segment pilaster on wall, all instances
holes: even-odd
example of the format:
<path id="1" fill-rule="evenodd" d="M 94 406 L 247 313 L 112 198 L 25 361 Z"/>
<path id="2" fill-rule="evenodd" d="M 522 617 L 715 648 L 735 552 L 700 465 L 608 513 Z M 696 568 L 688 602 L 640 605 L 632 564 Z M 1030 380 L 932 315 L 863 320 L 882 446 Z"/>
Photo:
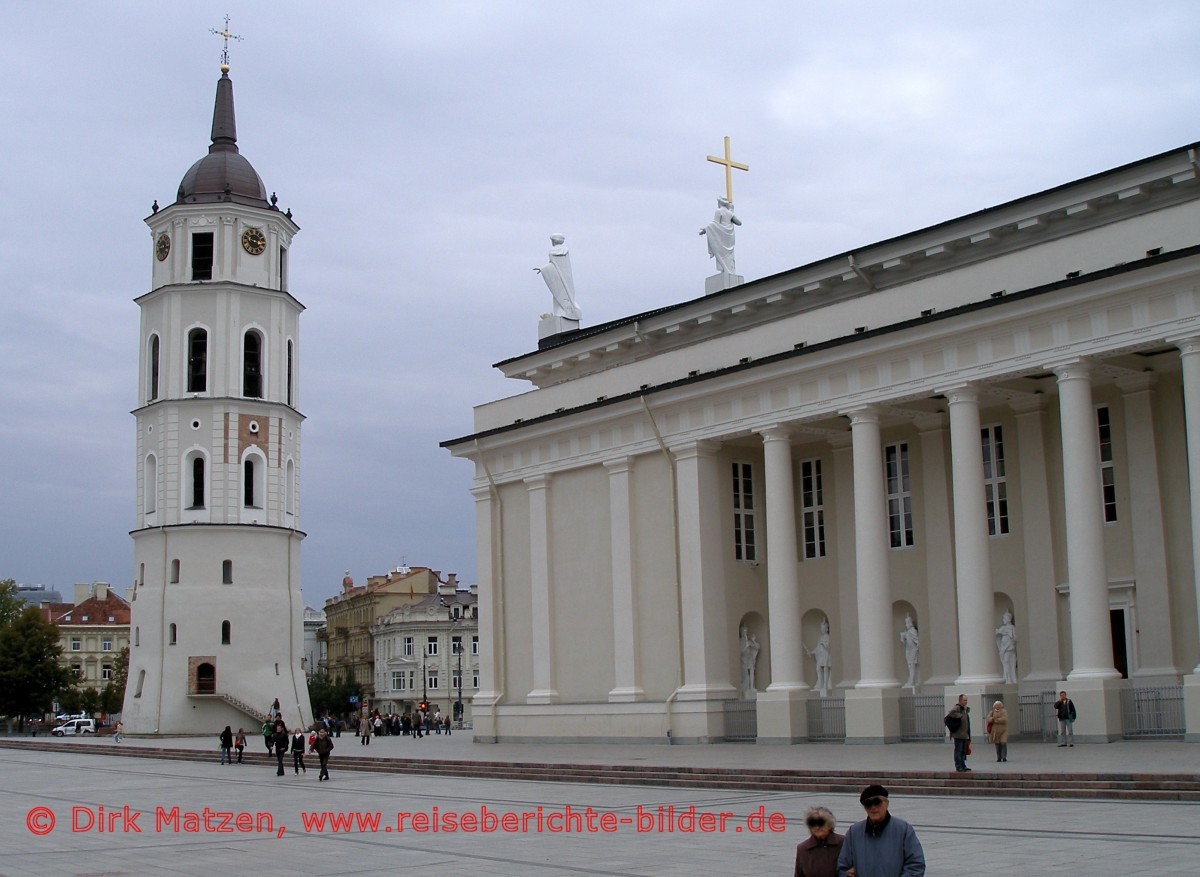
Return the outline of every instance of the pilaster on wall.
<path id="1" fill-rule="evenodd" d="M 554 602 L 550 578 L 552 541 L 548 509 L 549 502 L 548 491 L 551 479 L 549 475 L 538 475 L 525 480 L 529 493 L 531 615 L 532 619 L 531 645 L 533 660 L 533 676 L 534 688 L 526 696 L 526 703 L 554 703 L 558 698 L 554 680 Z"/>

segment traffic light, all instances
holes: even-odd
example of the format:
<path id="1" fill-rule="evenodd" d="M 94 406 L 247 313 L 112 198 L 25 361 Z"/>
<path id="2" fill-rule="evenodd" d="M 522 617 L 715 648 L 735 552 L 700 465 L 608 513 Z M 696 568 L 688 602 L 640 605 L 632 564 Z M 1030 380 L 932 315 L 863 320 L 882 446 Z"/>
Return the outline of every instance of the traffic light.
<path id="1" fill-rule="evenodd" d="M 420 712 L 427 712 L 429 708 L 428 704 L 425 700 L 419 703 L 418 708 Z"/>

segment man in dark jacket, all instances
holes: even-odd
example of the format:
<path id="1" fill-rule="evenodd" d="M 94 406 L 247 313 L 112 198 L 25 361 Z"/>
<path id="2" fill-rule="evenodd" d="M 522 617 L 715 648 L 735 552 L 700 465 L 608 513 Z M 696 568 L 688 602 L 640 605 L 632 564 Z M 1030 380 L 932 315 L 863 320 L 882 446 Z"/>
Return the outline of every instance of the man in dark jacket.
<path id="1" fill-rule="evenodd" d="M 866 787 L 860 795 L 860 800 L 866 811 L 866 819 L 851 826 L 845 836 L 837 863 L 838 874 L 842 877 L 923 877 L 926 871 L 923 849 L 912 826 L 905 821 L 889 813 L 888 789 L 874 784 Z"/>
<path id="2" fill-rule="evenodd" d="M 1059 691 L 1059 697 L 1054 706 L 1059 728 L 1059 748 L 1074 747 L 1073 724 L 1077 717 L 1075 705 L 1068 697 L 1066 691 Z"/>
<path id="3" fill-rule="evenodd" d="M 277 776 L 285 776 L 283 763 L 284 757 L 288 751 L 290 740 L 289 735 L 281 719 L 274 723 L 274 730 L 272 736 L 272 743 L 277 760 Z"/>
<path id="4" fill-rule="evenodd" d="M 322 728 L 318 732 L 317 738 L 313 744 L 312 749 L 318 756 L 320 765 L 319 781 L 329 780 L 328 767 L 328 762 L 329 756 L 334 747 L 333 740 L 330 738 L 326 729 Z"/>
<path id="5" fill-rule="evenodd" d="M 958 702 L 946 716 L 945 723 L 954 744 L 954 762 L 956 771 L 963 772 L 972 770 L 966 766 L 967 751 L 971 737 L 971 733 L 968 698 L 965 694 L 959 696 Z"/>

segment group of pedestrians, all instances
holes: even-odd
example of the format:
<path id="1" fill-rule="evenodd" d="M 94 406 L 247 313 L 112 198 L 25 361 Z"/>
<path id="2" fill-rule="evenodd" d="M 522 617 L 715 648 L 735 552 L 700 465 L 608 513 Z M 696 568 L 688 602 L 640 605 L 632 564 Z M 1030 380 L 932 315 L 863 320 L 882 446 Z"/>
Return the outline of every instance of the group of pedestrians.
<path id="1" fill-rule="evenodd" d="M 428 712 L 381 714 L 378 709 L 368 715 L 361 716 L 356 727 L 356 733 L 360 738 L 360 745 L 369 745 L 372 737 L 385 736 L 409 736 L 416 739 L 435 734 L 450 736 L 452 732 L 452 721 L 447 717 L 443 717 L 440 711 Z"/>
<path id="2" fill-rule="evenodd" d="M 953 757 L 956 772 L 970 772 L 971 768 L 967 766 L 967 757 L 971 755 L 971 741 L 972 737 L 970 711 L 967 695 L 959 695 L 958 701 L 945 716 L 944 723 L 954 744 Z M 995 745 L 996 762 L 1008 762 L 1009 716 L 1003 702 L 996 700 L 987 715 L 985 728 L 988 741 Z M 1077 709 L 1065 691 L 1061 691 L 1053 706 L 1058 726 L 1058 748 L 1074 747 L 1073 725 L 1077 718 Z"/>
<path id="3" fill-rule="evenodd" d="M 889 792 L 883 785 L 870 784 L 861 791 L 860 800 L 865 812 L 865 818 L 851 826 L 844 835 L 836 834 L 836 819 L 830 809 L 820 806 L 810 807 L 804 816 L 809 837 L 797 846 L 794 877 L 922 877 L 926 869 L 923 849 L 914 829 L 908 822 L 889 813 Z"/>

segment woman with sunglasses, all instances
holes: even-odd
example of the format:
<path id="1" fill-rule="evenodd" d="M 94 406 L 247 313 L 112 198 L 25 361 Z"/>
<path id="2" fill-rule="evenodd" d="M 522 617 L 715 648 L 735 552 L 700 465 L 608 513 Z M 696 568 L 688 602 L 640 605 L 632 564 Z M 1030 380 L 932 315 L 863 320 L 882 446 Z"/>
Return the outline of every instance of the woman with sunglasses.
<path id="1" fill-rule="evenodd" d="M 822 806 L 809 807 L 805 817 L 805 823 L 811 836 L 797 846 L 794 877 L 837 877 L 837 862 L 844 837 L 835 833 L 836 819 L 830 810 Z"/>

